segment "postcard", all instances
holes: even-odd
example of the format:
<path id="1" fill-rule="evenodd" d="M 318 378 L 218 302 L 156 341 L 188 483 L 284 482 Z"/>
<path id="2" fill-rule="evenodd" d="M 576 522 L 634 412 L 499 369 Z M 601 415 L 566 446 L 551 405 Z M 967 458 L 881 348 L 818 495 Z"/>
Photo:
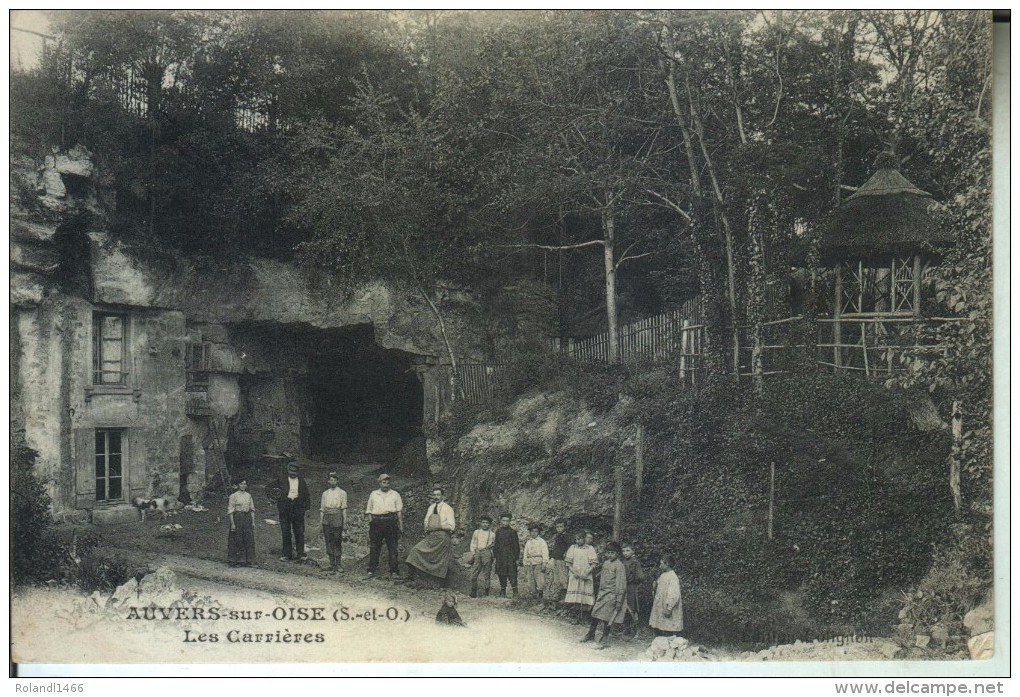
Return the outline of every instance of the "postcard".
<path id="1" fill-rule="evenodd" d="M 824 674 L 935 672 L 974 676 L 1000 670 L 1009 644 L 1001 578 L 1005 470 L 994 471 L 1009 376 L 993 368 L 994 285 L 1008 278 L 1007 256 L 993 255 L 992 132 L 1009 112 L 992 80 L 992 14 L 951 10 L 725 11 L 650 10 L 404 11 L 23 11 L 11 13 L 10 343 L 12 666 L 87 665 L 469 664 L 484 672 L 509 663 L 566 675 L 572 666 L 650 674 Z"/>

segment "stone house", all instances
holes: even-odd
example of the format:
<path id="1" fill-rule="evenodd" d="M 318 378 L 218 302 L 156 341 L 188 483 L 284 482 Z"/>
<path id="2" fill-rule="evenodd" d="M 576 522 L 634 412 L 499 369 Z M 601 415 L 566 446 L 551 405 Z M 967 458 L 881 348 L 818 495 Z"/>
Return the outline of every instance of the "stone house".
<path id="1" fill-rule="evenodd" d="M 54 515 L 102 522 L 136 516 L 133 497 L 196 496 L 209 480 L 224 473 L 223 463 L 242 471 L 263 456 L 284 453 L 336 461 L 353 450 L 391 459 L 410 447 L 422 462 L 425 458 L 424 429 L 448 390 L 441 342 L 424 302 L 380 283 L 366 286 L 340 302 L 317 293 L 294 265 L 270 260 L 197 259 L 110 237 L 97 176 L 87 151 L 50 154 L 40 169 L 27 159 L 14 162 L 12 184 L 10 323 L 11 424 L 37 453 L 36 473 L 49 489 Z M 452 310 L 449 323 L 465 356 L 484 354 L 466 320 Z"/>

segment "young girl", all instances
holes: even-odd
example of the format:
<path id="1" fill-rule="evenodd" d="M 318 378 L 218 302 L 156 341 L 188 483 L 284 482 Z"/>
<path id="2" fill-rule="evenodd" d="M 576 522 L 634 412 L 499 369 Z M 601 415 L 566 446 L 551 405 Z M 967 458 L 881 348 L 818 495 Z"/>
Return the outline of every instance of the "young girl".
<path id="1" fill-rule="evenodd" d="M 599 641 L 600 648 L 606 645 L 612 625 L 622 623 L 625 615 L 627 583 L 626 578 L 627 570 L 619 558 L 621 551 L 620 545 L 614 541 L 606 546 L 605 553 L 607 560 L 602 567 L 598 593 L 591 615 L 591 621 L 589 631 L 582 641 L 591 641 L 595 639 L 598 625 L 603 623 L 603 631 Z"/>
<path id="2" fill-rule="evenodd" d="M 593 573 L 598 561 L 598 557 L 594 546 L 587 542 L 586 533 L 579 532 L 575 536 L 575 544 L 568 549 L 564 559 L 568 567 L 568 579 L 565 603 L 576 605 L 577 609 L 576 623 L 582 623 L 585 612 L 593 606 L 595 601 Z"/>
<path id="3" fill-rule="evenodd" d="M 227 548 L 228 562 L 230 566 L 251 566 L 255 559 L 254 525 L 255 516 L 253 500 L 251 495 L 247 490 L 247 481 L 243 479 L 237 482 L 237 490 L 231 494 L 228 500 L 228 508 L 227 515 L 230 525 Z"/>
<path id="4" fill-rule="evenodd" d="M 445 624 L 464 627 L 464 623 L 457 610 L 457 599 L 455 594 L 449 591 L 444 594 L 444 602 L 437 614 L 436 621 L 439 624 Z"/>

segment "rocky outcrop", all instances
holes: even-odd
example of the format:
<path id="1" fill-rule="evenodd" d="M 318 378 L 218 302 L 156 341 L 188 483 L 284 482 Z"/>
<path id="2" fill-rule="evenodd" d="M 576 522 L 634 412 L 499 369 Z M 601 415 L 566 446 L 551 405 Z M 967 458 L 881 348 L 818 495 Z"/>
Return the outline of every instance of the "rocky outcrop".
<path id="1" fill-rule="evenodd" d="M 503 420 L 478 424 L 459 440 L 454 451 L 463 468 L 465 495 L 470 498 L 473 491 L 482 492 L 469 505 L 477 509 L 510 511 L 521 524 L 538 522 L 548 525 L 558 517 L 583 524 L 610 523 L 612 512 L 612 478 L 608 462 L 632 462 L 633 450 L 628 445 L 628 437 L 634 429 L 628 418 L 629 402 L 623 401 L 607 414 L 598 415 L 576 398 L 562 392 L 529 396 L 517 401 Z M 509 476 L 518 477 L 520 481 L 508 481 Z"/>

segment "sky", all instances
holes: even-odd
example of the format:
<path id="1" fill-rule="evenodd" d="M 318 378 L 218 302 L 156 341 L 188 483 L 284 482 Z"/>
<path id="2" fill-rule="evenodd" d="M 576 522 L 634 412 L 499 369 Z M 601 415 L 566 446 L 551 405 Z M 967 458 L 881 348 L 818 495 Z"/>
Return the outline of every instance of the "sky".
<path id="1" fill-rule="evenodd" d="M 34 68 L 38 63 L 44 40 L 39 36 L 15 30 L 24 29 L 44 33 L 50 33 L 49 23 L 42 11 L 36 10 L 13 10 L 9 12 L 10 28 L 10 52 L 11 66 L 16 69 L 27 70 Z"/>

